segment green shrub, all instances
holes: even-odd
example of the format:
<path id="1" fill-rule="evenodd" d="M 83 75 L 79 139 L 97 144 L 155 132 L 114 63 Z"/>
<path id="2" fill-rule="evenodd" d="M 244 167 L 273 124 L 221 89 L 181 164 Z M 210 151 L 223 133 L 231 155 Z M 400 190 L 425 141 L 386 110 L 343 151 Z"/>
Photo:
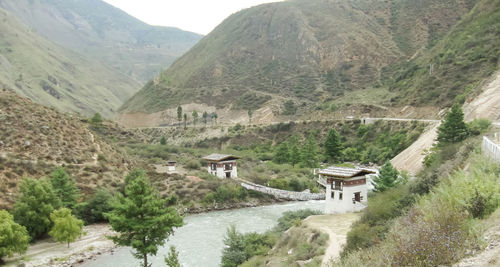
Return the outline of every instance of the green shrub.
<path id="1" fill-rule="evenodd" d="M 191 170 L 196 170 L 201 168 L 201 165 L 199 161 L 195 160 L 191 160 L 186 164 L 186 168 L 190 169 Z"/>

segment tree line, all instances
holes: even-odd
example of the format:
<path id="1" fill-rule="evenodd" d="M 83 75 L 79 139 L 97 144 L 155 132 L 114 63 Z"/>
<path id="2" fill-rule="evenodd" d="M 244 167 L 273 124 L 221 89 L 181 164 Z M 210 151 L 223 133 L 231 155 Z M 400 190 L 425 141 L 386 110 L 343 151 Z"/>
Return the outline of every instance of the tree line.
<path id="1" fill-rule="evenodd" d="M 156 255 L 158 249 L 173 232 L 175 227 L 182 226 L 183 220 L 176 210 L 168 205 L 166 199 L 162 199 L 150 182 L 144 171 L 137 169 L 130 172 L 125 178 L 124 188 L 113 196 L 109 191 L 102 189 L 95 192 L 93 196 L 85 200 L 81 200 L 81 195 L 75 182 L 63 167 L 59 167 L 52 172 L 48 178 L 36 179 L 24 178 L 19 185 L 19 195 L 13 208 L 10 212 L 0 209 L 0 263 L 3 257 L 10 257 L 15 253 L 22 254 L 26 252 L 30 243 L 48 235 L 58 242 L 71 243 L 81 236 L 84 223 L 91 223 L 105 221 L 109 222 L 113 230 L 120 234 L 109 238 L 118 245 L 129 246 L 136 250 L 133 254 L 136 258 L 141 259 L 144 267 L 148 266 L 148 255 Z M 171 247 L 171 251 L 164 261 L 170 266 L 179 266 L 176 249 Z"/>

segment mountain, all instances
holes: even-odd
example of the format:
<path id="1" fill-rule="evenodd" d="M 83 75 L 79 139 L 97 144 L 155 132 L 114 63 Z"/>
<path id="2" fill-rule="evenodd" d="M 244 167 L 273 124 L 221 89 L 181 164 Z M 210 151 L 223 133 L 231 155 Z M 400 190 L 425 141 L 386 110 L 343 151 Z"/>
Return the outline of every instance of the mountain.
<path id="1" fill-rule="evenodd" d="M 340 97 L 354 91 L 381 87 L 387 76 L 388 67 L 422 56 L 440 40 L 459 21 L 470 11 L 477 0 L 393 0 L 387 1 L 365 0 L 291 0 L 283 2 L 260 5 L 234 14 L 227 19 L 164 72 L 146 84 L 144 88 L 122 106 L 121 113 L 134 113 L 141 112 L 152 113 L 174 108 L 179 104 L 198 103 L 214 107 L 245 110 L 250 109 L 255 110 L 276 102 L 283 103 L 289 99 L 299 106 L 311 106 Z"/>
<path id="2" fill-rule="evenodd" d="M 151 26 L 100 0 L 0 0 L 0 6 L 19 18 L 23 22 L 39 34 L 56 43 L 84 55 L 101 61 L 107 65 L 141 82 L 149 80 L 163 68 L 167 68 L 174 60 L 180 56 L 201 39 L 201 35 L 180 30 L 176 28 Z"/>
<path id="3" fill-rule="evenodd" d="M 0 87 L 4 89 L 11 89 L 42 104 L 55 107 L 61 111 L 78 112 L 88 116 L 99 111 L 103 116 L 111 117 L 119 106 L 139 88 L 139 84 L 133 80 L 107 67 L 96 61 L 90 60 L 74 52 L 56 45 L 37 34 L 21 23 L 13 16 L 4 10 L 0 8 Z"/>

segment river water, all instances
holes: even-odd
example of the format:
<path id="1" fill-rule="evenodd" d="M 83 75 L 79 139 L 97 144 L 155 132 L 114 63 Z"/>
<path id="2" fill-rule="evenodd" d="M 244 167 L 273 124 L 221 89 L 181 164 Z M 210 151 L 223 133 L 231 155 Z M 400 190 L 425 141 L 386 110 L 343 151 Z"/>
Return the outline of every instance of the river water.
<path id="1" fill-rule="evenodd" d="M 165 266 L 163 258 L 168 254 L 170 245 L 174 245 L 179 253 L 179 259 L 183 267 L 214 267 L 219 266 L 223 247 L 223 239 L 227 229 L 231 225 L 235 225 L 237 230 L 241 232 L 256 232 L 261 233 L 272 228 L 277 224 L 277 220 L 284 212 L 305 209 L 310 209 L 322 211 L 324 208 L 324 201 L 309 201 L 305 202 L 291 202 L 284 204 L 280 204 L 232 210 L 219 211 L 185 216 L 184 221 L 184 226 L 176 229 L 174 235 L 170 237 L 164 246 L 160 248 L 156 256 L 151 256 L 147 259 L 154 264 L 151 266 Z M 140 266 L 140 261 L 134 258 L 131 253 L 131 249 L 127 247 L 121 247 L 112 254 L 104 255 L 98 257 L 94 260 L 85 263 L 80 266 L 91 267 L 105 266 L 108 267 L 125 267 Z"/>

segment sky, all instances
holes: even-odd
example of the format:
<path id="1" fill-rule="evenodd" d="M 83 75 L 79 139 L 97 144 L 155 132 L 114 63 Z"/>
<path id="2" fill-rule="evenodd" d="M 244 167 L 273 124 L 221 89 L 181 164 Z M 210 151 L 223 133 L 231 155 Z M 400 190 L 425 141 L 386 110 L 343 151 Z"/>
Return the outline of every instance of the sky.
<path id="1" fill-rule="evenodd" d="M 279 0 L 103 0 L 106 2 L 151 25 L 176 27 L 184 30 L 206 35 L 225 19 L 230 15 L 242 9 L 265 3 L 281 1 Z"/>

